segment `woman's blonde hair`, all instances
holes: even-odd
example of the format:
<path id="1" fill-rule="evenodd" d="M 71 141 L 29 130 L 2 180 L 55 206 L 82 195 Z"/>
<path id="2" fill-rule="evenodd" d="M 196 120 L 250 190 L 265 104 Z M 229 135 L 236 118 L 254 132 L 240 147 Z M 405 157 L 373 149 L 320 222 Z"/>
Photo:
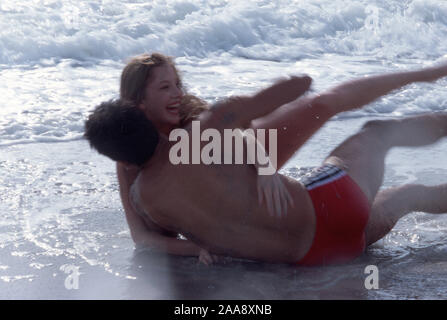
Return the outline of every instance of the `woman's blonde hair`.
<path id="1" fill-rule="evenodd" d="M 145 53 L 134 57 L 130 60 L 124 68 L 121 75 L 120 90 L 120 98 L 124 101 L 131 103 L 137 106 L 145 99 L 145 89 L 154 69 L 159 66 L 170 65 L 179 78 L 182 89 L 185 93 L 180 110 L 181 120 L 180 126 L 184 125 L 188 122 L 196 118 L 200 113 L 209 108 L 208 104 L 201 99 L 192 95 L 186 93 L 182 85 L 180 75 L 171 57 L 158 53 L 149 54 Z"/>

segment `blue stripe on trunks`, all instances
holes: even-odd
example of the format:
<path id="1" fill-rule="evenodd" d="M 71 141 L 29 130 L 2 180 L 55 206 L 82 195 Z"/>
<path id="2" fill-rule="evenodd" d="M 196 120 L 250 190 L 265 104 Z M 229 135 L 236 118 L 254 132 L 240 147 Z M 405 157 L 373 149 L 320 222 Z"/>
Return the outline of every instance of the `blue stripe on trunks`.
<path id="1" fill-rule="evenodd" d="M 301 182 L 304 184 L 307 190 L 311 190 L 315 188 L 319 187 L 332 182 L 346 175 L 345 171 L 333 165 L 329 164 L 325 164 L 320 167 L 315 169 L 311 172 L 302 178 Z"/>

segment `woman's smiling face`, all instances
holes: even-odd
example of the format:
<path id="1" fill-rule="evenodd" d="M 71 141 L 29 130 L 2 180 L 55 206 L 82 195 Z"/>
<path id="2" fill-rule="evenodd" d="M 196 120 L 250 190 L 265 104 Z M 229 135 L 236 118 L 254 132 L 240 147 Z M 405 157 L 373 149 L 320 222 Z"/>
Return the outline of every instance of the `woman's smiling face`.
<path id="1" fill-rule="evenodd" d="M 179 125 L 180 121 L 179 107 L 183 96 L 183 91 L 181 87 L 180 79 L 172 66 L 168 64 L 166 64 L 155 67 L 145 89 L 144 98 L 139 106 L 145 113 L 148 119 L 151 120 L 160 132 L 168 135 L 170 131 Z"/>

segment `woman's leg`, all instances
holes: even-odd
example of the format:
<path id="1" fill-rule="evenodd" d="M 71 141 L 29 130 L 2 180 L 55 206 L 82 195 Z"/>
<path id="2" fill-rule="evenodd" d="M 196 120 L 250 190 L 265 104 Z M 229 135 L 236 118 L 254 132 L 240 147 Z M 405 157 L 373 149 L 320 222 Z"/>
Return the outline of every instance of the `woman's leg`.
<path id="1" fill-rule="evenodd" d="M 277 129 L 277 169 L 281 168 L 306 141 L 334 115 L 341 112 L 359 108 L 396 89 L 414 82 L 427 82 L 434 81 L 447 75 L 447 63 L 439 66 L 427 68 L 416 71 L 402 72 L 366 77 L 343 83 L 317 96 L 300 98 L 279 108 L 270 114 L 252 122 L 252 128 L 257 129 Z M 269 151 L 268 142 L 265 149 Z"/>
<path id="2" fill-rule="evenodd" d="M 268 130 L 272 129 L 276 130 L 277 136 L 277 148 L 277 163 L 273 165 L 279 170 L 307 140 L 331 118 L 335 113 L 325 105 L 316 103 L 315 98 L 305 97 L 282 106 L 266 116 L 252 121 L 252 125 L 253 129 L 266 129 L 265 147 L 268 153 L 270 150 L 269 145 Z"/>

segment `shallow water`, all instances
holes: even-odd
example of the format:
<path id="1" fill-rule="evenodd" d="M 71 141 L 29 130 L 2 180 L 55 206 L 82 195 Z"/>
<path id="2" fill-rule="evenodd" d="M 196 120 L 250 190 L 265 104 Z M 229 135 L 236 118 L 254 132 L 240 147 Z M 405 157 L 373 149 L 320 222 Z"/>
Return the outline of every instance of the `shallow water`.
<path id="1" fill-rule="evenodd" d="M 134 249 L 120 203 L 113 162 L 93 152 L 82 138 L 84 121 L 90 110 L 102 101 L 117 97 L 120 73 L 128 57 L 147 51 L 160 51 L 174 56 L 189 91 L 212 103 L 222 97 L 251 93 L 285 75 L 306 73 L 314 78 L 313 90 L 318 92 L 342 81 L 365 75 L 416 68 L 446 60 L 447 4 L 444 0 L 368 1 L 327 0 L 309 1 L 150 1 L 99 1 L 47 0 L 19 1 L 1 0 L 0 8 L 0 299 L 172 299 L 445 299 L 447 295 L 446 271 L 447 255 L 447 217 L 414 213 L 401 220 L 389 236 L 372 247 L 359 259 L 345 266 L 306 268 L 229 259 L 211 268 L 199 265 L 195 258 L 167 257 Z M 435 83 L 410 85 L 357 111 L 341 114 L 323 128 L 287 165 L 283 173 L 296 178 L 309 168 L 318 165 L 332 149 L 369 119 L 395 118 L 425 112 L 445 110 L 447 106 L 447 79 Z M 387 159 L 385 187 L 412 182 L 434 185 L 447 182 L 445 155 L 447 141 L 432 146 L 418 149 L 394 149 Z M 375 264 L 379 271 L 379 290 L 365 289 L 365 268 Z M 65 289 L 73 266 L 80 269 L 78 289 Z"/>
<path id="2" fill-rule="evenodd" d="M 84 140 L 71 142 L 27 144 L 2 147 L 0 158 L 1 231 L 0 244 L 0 297 L 6 299 L 211 299 L 445 299 L 447 295 L 447 244 L 444 239 L 447 229 L 447 216 L 414 213 L 401 220 L 391 234 L 368 249 L 364 255 L 347 265 L 312 268 L 297 267 L 281 264 L 269 264 L 226 258 L 223 262 L 211 267 L 199 265 L 197 259 L 161 255 L 134 248 L 120 205 L 113 163 L 90 150 Z M 416 150 L 404 149 L 393 150 L 388 158 L 385 187 L 410 182 L 424 183 L 432 185 L 447 181 L 447 170 L 439 166 L 444 163 L 431 160 L 445 149 L 447 140 L 435 145 Z M 350 132 L 346 131 L 334 138 L 334 134 L 347 126 L 353 130 L 361 126 L 361 119 L 331 121 L 283 170 L 288 176 L 297 177 L 321 162 L 331 145 L 324 137 L 330 132 L 335 140 L 343 140 Z M 365 289 L 365 268 L 369 265 L 376 265 L 379 271 L 379 290 Z M 67 277 L 71 276 L 70 266 L 79 267 L 78 289 L 66 290 Z"/>

